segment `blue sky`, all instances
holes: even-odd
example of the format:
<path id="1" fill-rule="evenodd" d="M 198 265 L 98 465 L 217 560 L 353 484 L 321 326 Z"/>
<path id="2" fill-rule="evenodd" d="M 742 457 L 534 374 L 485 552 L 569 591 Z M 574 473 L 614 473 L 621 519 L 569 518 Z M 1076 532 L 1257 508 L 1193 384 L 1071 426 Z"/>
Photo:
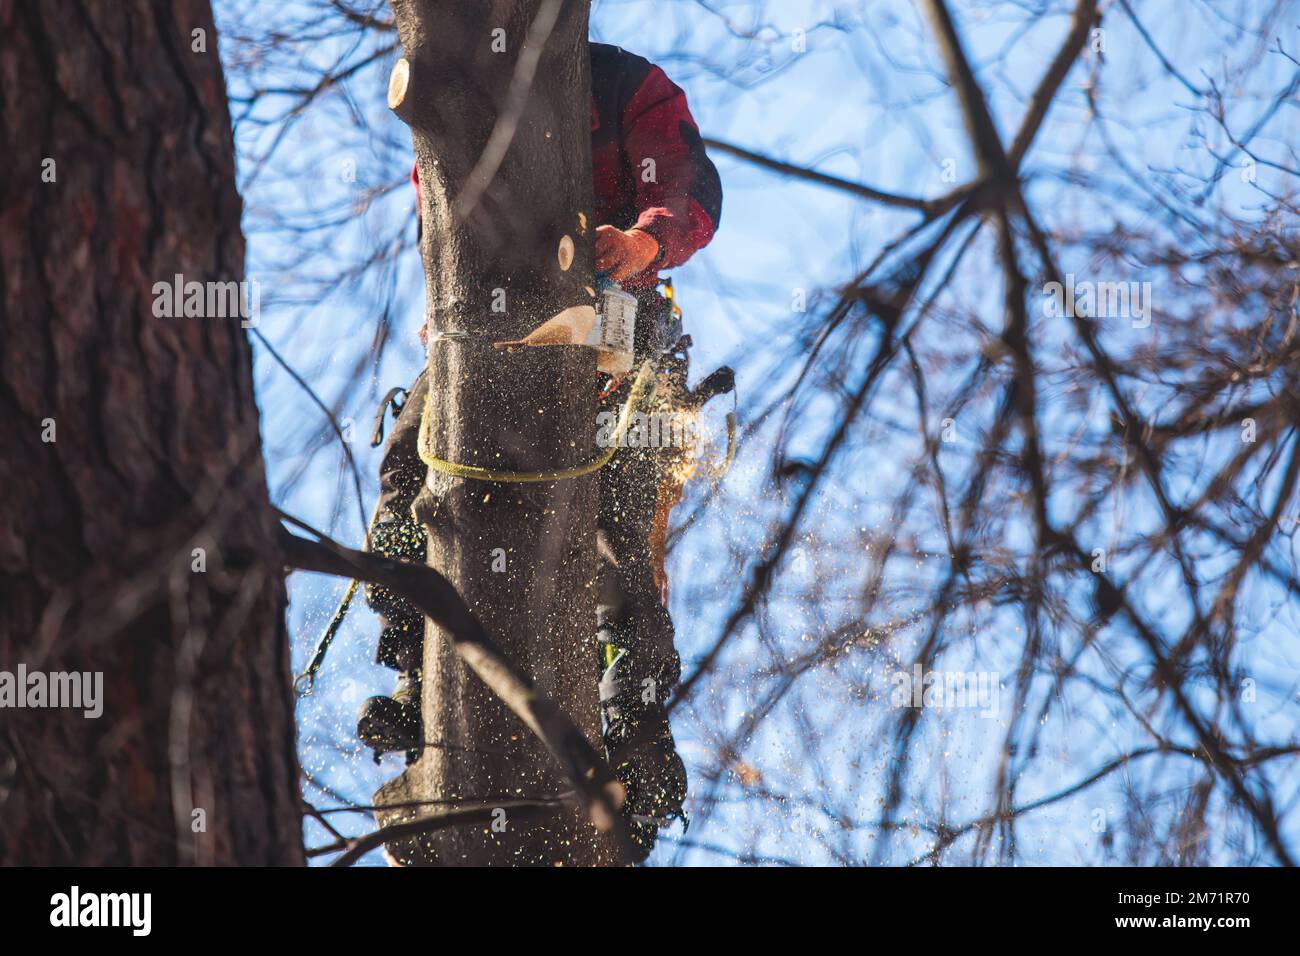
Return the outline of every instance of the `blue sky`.
<path id="1" fill-rule="evenodd" d="M 414 236 L 409 134 L 382 104 L 389 54 L 306 114 L 262 171 L 249 161 L 279 130 L 242 120 L 237 126 L 250 273 L 263 281 L 264 335 L 352 428 L 350 446 L 365 481 L 361 509 L 323 417 L 260 345 L 256 365 L 272 491 L 280 506 L 354 544 L 373 500 L 378 453 L 366 443 L 375 402 L 390 385 L 408 384 L 420 367 L 421 277 Z M 844 624 L 860 559 L 853 546 L 889 524 L 887 489 L 905 480 L 889 417 L 884 415 L 860 436 L 816 502 L 813 517 L 766 612 L 771 631 L 746 630 L 674 725 L 697 793 L 716 792 L 724 801 L 681 845 L 664 840 L 652 863 L 726 863 L 728 851 L 812 864 L 873 858 L 876 833 L 836 818 L 816 796 L 830 787 L 855 820 L 875 818 L 891 759 L 883 720 L 868 706 L 910 654 L 908 638 L 834 662 L 762 724 L 743 756 L 763 784 L 705 780 L 721 741 L 770 691 L 761 667 Z M 937 76 L 941 64 L 911 3 L 895 0 L 870 3 L 595 0 L 591 34 L 650 57 L 684 88 L 705 135 L 889 191 L 935 197 L 974 172 L 954 97 Z M 725 196 L 722 225 L 713 243 L 673 275 L 695 347 L 696 376 L 726 361 L 737 365 L 744 420 L 790 384 L 806 316 L 791 309 L 801 291 L 814 314 L 829 290 L 852 276 L 916 218 L 718 156 Z M 717 503 L 685 535 L 670 564 L 680 648 L 688 660 L 713 643 L 742 572 L 785 502 L 766 472 L 774 435 L 769 427 L 751 435 Z M 394 757 L 376 767 L 352 738 L 353 714 L 361 699 L 390 687 L 391 674 L 370 663 L 376 627 L 368 610 L 356 607 L 340 635 L 315 695 L 300 704 L 300 753 L 311 779 L 360 804 L 401 766 Z M 1127 23 L 1111 16 L 1105 38 L 1106 90 L 1133 90 L 1105 126 L 1114 143 L 1156 182 L 1168 171 L 1204 169 L 1206 140 L 1222 149 L 1222 136 L 1190 118 L 1188 92 L 1161 72 Z M 1058 175 L 1064 170 L 1116 175 L 1095 124 L 1086 124 L 1086 66 L 1070 74 L 1027 169 L 1029 193 L 1047 224 L 1069 232 L 1127 220 L 1123 203 L 1093 201 Z M 916 788 L 903 809 L 916 820 L 967 819 L 983 813 L 1006 717 L 983 720 L 952 712 L 931 715 L 918 742 Z M 1050 16 L 1028 30 L 1019 4 L 972 2 L 953 4 L 1005 138 L 1015 130 L 1032 88 L 1066 30 L 1067 17 Z M 1019 791 L 1028 800 L 1078 776 L 1104 754 L 1131 720 L 1100 700 L 1073 697 L 1043 711 L 1042 757 Z M 1022 862 L 1086 863 L 1100 860 L 1096 812 L 1125 813 L 1118 791 L 1100 787 L 1028 817 L 1020 833 Z M 1294 685 L 1300 678 L 1293 609 L 1262 592 L 1259 607 L 1272 607 L 1248 653 L 1270 686 L 1257 726 L 1279 738 L 1294 732 Z M 1167 55 L 1193 77 L 1220 64 L 1225 27 L 1189 3 L 1167 0 L 1141 5 Z M 944 664 L 948 668 L 1005 673 L 1014 670 L 1023 638 L 1015 614 L 994 612 Z M 294 664 L 301 667 L 344 584 L 297 574 L 290 581 Z M 273 74 L 278 83 L 295 83 L 350 52 L 336 43 L 303 43 Z M 833 423 L 831 399 L 824 394 L 804 408 L 788 438 L 794 453 L 816 449 Z M 975 264 L 958 275 L 963 305 L 996 302 L 1001 286 Z M 321 290 L 321 278 L 376 245 L 387 253 L 362 279 Z M 1229 176 L 1214 201 L 1247 216 L 1258 193 Z M 1045 393 L 1046 418 L 1070 430 L 1066 375 Z M 884 862 L 905 862 L 928 846 L 924 827 L 897 840 Z M 1263 149 L 1295 141 L 1296 111 L 1281 114 Z M 378 368 L 371 359 L 374 329 L 387 309 L 393 328 Z M 218 1 L 218 21 L 241 21 L 254 6 Z M 812 761 L 798 744 L 811 725 L 823 736 Z M 881 396 L 881 408 L 909 414 L 907 394 Z M 980 421 L 958 422 L 958 443 L 975 441 Z M 798 597 L 813 577 L 825 590 L 813 606 Z M 1049 354 L 1069 338 L 1048 326 L 1042 339 Z M 1066 251 L 1062 264 L 1083 274 L 1096 266 Z M 335 818 L 350 833 L 370 828 L 365 816 Z M 1293 67 L 1275 57 L 1264 76 L 1284 79 Z M 1295 15 L 1275 30 L 1298 47 Z M 1260 110 L 1248 95 L 1239 106 L 1241 126 Z M 270 18 L 301 16 L 311 8 L 287 3 Z M 305 792 L 316 805 L 337 805 L 311 782 Z M 286 218 L 314 226 L 309 239 L 286 228 Z M 228 63 L 239 118 L 240 70 Z M 679 513 L 690 514 L 706 488 L 696 487 Z M 308 824 L 308 845 L 322 842 L 321 828 Z M 968 345 L 953 332 L 954 362 Z M 1180 17 L 1197 29 L 1168 29 Z M 786 799 L 762 795 L 768 782 Z"/>

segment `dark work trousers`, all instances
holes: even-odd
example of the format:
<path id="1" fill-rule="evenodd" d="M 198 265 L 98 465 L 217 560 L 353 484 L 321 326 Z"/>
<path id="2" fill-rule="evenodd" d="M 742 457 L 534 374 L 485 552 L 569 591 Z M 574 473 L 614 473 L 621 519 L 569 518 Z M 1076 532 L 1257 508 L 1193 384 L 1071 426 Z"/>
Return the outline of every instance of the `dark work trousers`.
<path id="1" fill-rule="evenodd" d="M 424 481 L 426 469 L 418 454 L 419 427 L 427 393 L 426 372 L 422 370 L 409 390 L 386 443 L 380 467 L 380 490 L 378 506 L 371 529 L 371 548 L 387 557 L 423 563 L 426 559 L 426 538 L 423 528 L 412 515 L 411 507 Z M 400 671 L 417 670 L 421 668 L 424 624 L 423 616 L 404 600 L 381 586 L 366 584 L 366 601 L 380 616 L 381 628 L 377 652 L 377 662 Z"/>
<path id="2" fill-rule="evenodd" d="M 660 482 L 662 453 L 659 449 L 621 448 L 598 474 L 599 504 L 597 519 L 598 581 L 598 626 L 607 629 L 611 642 L 628 653 L 628 678 L 639 683 L 647 677 L 654 679 L 661 697 L 676 683 L 680 667 L 674 648 L 673 624 L 655 583 L 648 544 Z M 418 433 L 427 391 L 426 377 L 423 371 L 413 384 L 386 443 L 380 469 L 380 498 L 371 536 L 373 549 L 393 558 L 425 561 L 426 548 L 424 531 L 411 514 L 411 507 L 424 481 L 427 469 L 418 455 Z M 377 661 L 402 672 L 420 668 L 422 659 L 423 619 L 409 604 L 381 587 L 367 585 L 367 602 L 382 617 Z M 631 385 L 626 381 L 603 401 L 603 408 L 618 413 Z"/>
<path id="3" fill-rule="evenodd" d="M 660 699 L 676 684 L 681 669 L 674 647 L 674 628 L 668 612 L 661 602 L 648 542 L 655 515 L 658 491 L 663 479 L 664 451 L 654 448 L 619 448 L 606 466 L 599 471 L 599 507 L 597 518 L 598 586 L 597 623 L 603 638 L 628 654 L 620 666 L 619 683 L 625 687 L 641 687 L 646 679 L 653 679 Z M 606 400 L 604 410 L 619 413 L 631 384 L 627 381 Z"/>

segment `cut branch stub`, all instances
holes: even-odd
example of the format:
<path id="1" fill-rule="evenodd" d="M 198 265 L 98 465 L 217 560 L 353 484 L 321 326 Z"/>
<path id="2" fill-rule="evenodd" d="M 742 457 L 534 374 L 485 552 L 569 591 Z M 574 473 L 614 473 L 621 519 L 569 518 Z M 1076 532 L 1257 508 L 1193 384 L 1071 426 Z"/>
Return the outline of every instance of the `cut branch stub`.
<path id="1" fill-rule="evenodd" d="M 411 67 L 409 61 L 404 57 L 398 59 L 394 65 L 390 74 L 387 96 L 387 106 L 405 120 L 403 107 L 406 102 L 406 95 L 409 87 Z"/>

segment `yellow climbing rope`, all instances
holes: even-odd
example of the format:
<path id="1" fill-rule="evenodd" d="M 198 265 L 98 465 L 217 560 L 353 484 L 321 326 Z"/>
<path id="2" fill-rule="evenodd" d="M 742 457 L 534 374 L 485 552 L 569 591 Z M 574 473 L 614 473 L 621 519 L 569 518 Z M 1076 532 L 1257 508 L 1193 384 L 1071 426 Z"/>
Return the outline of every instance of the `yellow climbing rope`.
<path id="1" fill-rule="evenodd" d="M 508 483 L 546 483 L 584 476 L 592 473 L 607 465 L 623 441 L 635 412 L 644 409 L 653 401 L 657 385 L 654 362 L 645 360 L 631 386 L 628 397 L 622 407 L 613 437 L 607 448 L 589 462 L 568 468 L 527 471 L 499 470 L 447 461 L 431 454 L 426 450 L 430 442 L 429 430 L 435 417 L 430 413 L 431 390 L 426 397 L 418 444 L 420 458 L 429 468 L 453 477 L 472 480 Z"/>

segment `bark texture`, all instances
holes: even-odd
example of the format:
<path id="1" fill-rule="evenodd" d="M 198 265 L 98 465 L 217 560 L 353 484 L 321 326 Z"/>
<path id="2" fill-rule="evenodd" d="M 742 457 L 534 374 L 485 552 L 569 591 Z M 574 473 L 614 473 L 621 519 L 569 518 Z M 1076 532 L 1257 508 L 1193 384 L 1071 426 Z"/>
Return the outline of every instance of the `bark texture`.
<path id="1" fill-rule="evenodd" d="M 593 305 L 589 66 L 586 0 L 499 0 L 474 4 L 452 0 L 392 0 L 409 74 L 399 68 L 389 104 L 411 126 L 422 186 L 430 387 L 425 451 L 448 461 L 498 469 L 539 470 L 576 466 L 595 457 L 595 355 L 579 346 L 497 351 L 491 343 L 517 339 L 567 307 Z M 415 508 L 429 532 L 429 563 L 448 578 L 505 651 L 595 742 L 599 732 L 592 579 L 596 485 L 593 475 L 549 484 L 486 483 L 433 473 Z M 376 795 L 376 804 L 433 799 L 475 802 L 556 795 L 567 788 L 554 763 L 522 723 L 469 672 L 436 625 L 426 636 L 423 705 L 427 746 L 420 760 Z M 512 822 L 505 813 L 504 826 L 452 828 L 388 849 L 399 862 L 461 864 L 589 864 L 613 860 L 609 845 L 579 814 L 561 810 L 547 819 Z M 412 810 L 379 813 L 384 825 L 412 818 Z"/>
<path id="2" fill-rule="evenodd" d="M 207 1 L 0 0 L 0 134 L 7 167 L 0 186 L 0 670 L 103 672 L 102 717 L 88 719 L 80 709 L 0 709 L 0 864 L 299 864 L 303 858 L 282 565 L 263 472 L 248 339 L 238 316 L 157 317 L 154 283 L 240 281 L 244 255 L 230 121 L 211 12 Z"/>

